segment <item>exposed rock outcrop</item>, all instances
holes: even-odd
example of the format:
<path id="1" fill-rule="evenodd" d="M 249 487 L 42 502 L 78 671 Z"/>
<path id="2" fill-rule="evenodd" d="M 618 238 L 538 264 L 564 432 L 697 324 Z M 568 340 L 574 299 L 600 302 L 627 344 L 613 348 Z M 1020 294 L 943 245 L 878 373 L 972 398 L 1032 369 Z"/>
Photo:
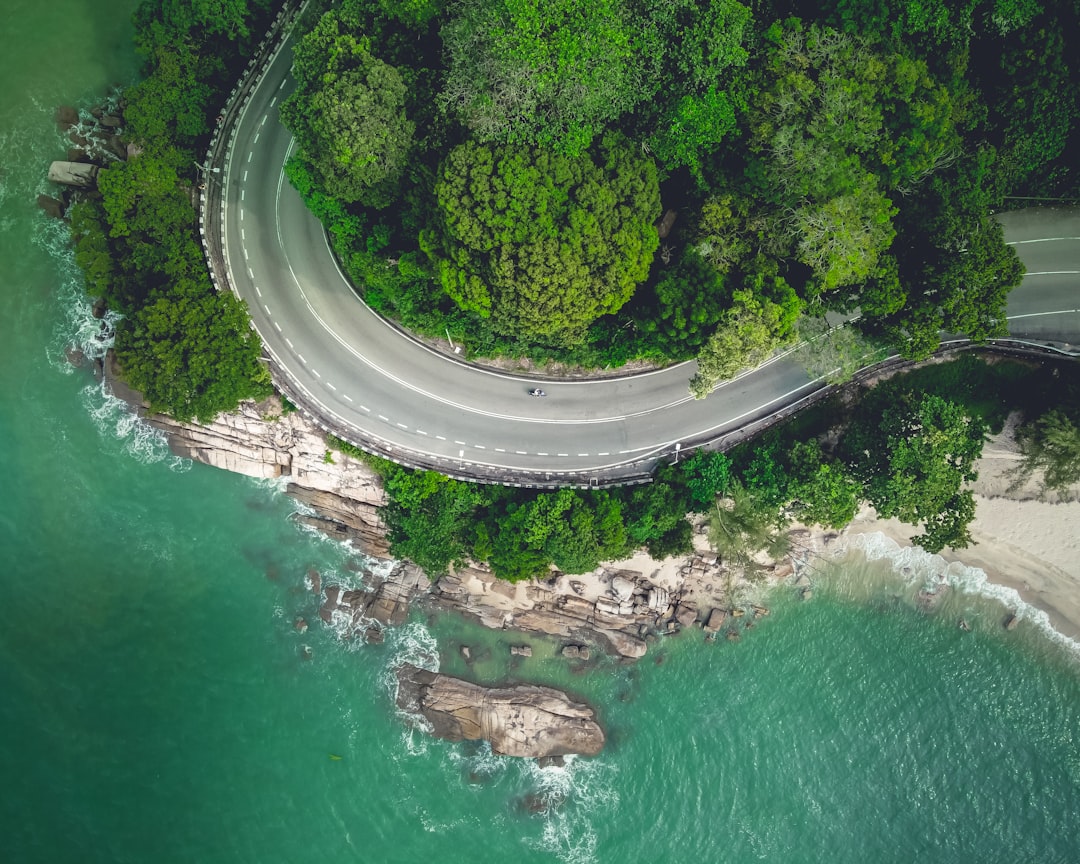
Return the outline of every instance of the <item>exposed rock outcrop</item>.
<path id="1" fill-rule="evenodd" d="M 411 604 L 430 589 L 430 582 L 421 569 L 410 563 L 404 562 L 396 565 L 388 576 L 379 579 L 368 571 L 365 575 L 372 584 L 370 590 L 357 589 L 347 590 L 337 585 L 327 586 L 324 601 L 320 609 L 320 616 L 327 624 L 336 621 L 344 625 L 345 631 L 365 631 L 373 621 L 383 626 L 399 626 L 405 622 Z"/>
<path id="2" fill-rule="evenodd" d="M 98 166 L 81 162 L 53 161 L 50 166 L 48 173 L 48 179 L 53 182 L 65 185 L 83 188 L 95 188 Z"/>
<path id="3" fill-rule="evenodd" d="M 397 703 L 404 711 L 421 714 L 430 724 L 432 733 L 438 737 L 453 741 L 468 740 L 487 740 L 496 754 L 539 759 L 573 754 L 597 755 L 604 745 L 604 733 L 596 721 L 593 709 L 581 703 L 574 702 L 565 694 L 555 689 L 533 685 L 521 685 L 503 688 L 488 688 L 405 664 L 396 671 L 399 685 Z"/>

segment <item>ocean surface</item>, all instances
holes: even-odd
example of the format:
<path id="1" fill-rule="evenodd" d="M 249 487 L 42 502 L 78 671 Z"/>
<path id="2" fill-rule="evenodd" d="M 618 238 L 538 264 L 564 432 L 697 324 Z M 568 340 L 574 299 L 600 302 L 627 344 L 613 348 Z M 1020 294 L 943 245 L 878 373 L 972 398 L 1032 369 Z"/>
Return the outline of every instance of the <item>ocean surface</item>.
<path id="1" fill-rule="evenodd" d="M 955 566 L 943 574 L 955 587 L 932 614 L 918 608 L 919 587 L 936 572 L 926 558 L 851 560 L 816 573 L 815 599 L 805 604 L 783 589 L 769 598 L 773 613 L 735 643 L 704 644 L 699 632 L 658 645 L 635 667 L 604 661 L 574 669 L 538 641 L 534 657 L 511 665 L 505 638 L 446 616 L 415 619 L 378 646 L 350 644 L 316 622 L 303 636 L 292 627 L 297 615 L 315 621 L 316 599 L 304 582 L 313 568 L 326 580 L 359 580 L 355 556 L 292 525 L 290 503 L 274 487 L 176 460 L 153 434 L 130 421 L 85 371 L 68 365 L 64 349 L 74 342 L 102 351 L 61 227 L 35 209 L 48 163 L 66 149 L 52 118 L 58 103 L 84 108 L 138 73 L 129 42 L 133 0 L 0 0 L 0 297 L 0 859 L 13 864 L 317 862 L 833 862 L 1080 862 L 1080 671 L 1074 646 L 1051 637 L 1030 609 L 1014 632 L 1000 627 L 1004 607 L 979 587 L 979 574 Z M 404 659 L 493 682 L 521 678 L 560 685 L 596 704 L 610 740 L 602 756 L 554 769 L 492 756 L 484 747 L 438 742 L 410 730 L 393 706 L 392 669 Z M 457 650 L 464 643 L 480 658 L 468 671 Z"/>

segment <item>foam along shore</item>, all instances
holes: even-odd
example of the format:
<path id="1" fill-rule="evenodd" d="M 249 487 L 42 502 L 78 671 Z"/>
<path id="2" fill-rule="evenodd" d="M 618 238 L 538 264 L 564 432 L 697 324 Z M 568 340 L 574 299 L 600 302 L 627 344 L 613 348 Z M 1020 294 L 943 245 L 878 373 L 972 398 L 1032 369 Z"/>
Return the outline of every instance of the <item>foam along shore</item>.
<path id="1" fill-rule="evenodd" d="M 280 479 L 303 508 L 297 520 L 341 540 L 353 542 L 364 554 L 385 559 L 389 548 L 377 510 L 386 497 L 368 466 L 340 454 L 329 462 L 323 432 L 297 413 L 282 415 L 277 399 L 258 405 L 249 403 L 203 427 L 147 413 L 140 397 L 116 377 L 110 352 L 101 368 L 107 389 L 134 406 L 150 424 L 165 433 L 175 454 L 247 476 Z M 488 626 L 531 628 L 578 643 L 582 625 L 606 648 L 627 657 L 641 657 L 640 616 L 618 614 L 622 608 L 611 608 L 613 575 L 622 573 L 654 589 L 663 589 L 675 600 L 674 617 L 685 611 L 686 625 L 712 617 L 712 610 L 733 609 L 739 579 L 733 581 L 697 533 L 695 555 L 660 562 L 640 553 L 625 561 L 606 563 L 597 573 L 510 585 L 472 567 L 450 579 L 440 580 L 440 596 Z M 1045 612 L 1054 630 L 1080 643 L 1080 487 L 1065 496 L 1043 496 L 1037 476 L 1018 490 L 1011 490 L 1009 472 L 1018 462 L 1011 423 L 985 446 L 975 487 L 977 511 L 971 530 L 975 546 L 941 556 L 983 570 L 991 583 L 1020 592 L 1018 597 L 1001 599 L 1016 606 L 1022 601 Z M 855 543 L 856 535 L 880 533 L 905 547 L 918 529 L 864 511 L 842 532 L 800 531 L 795 544 L 803 551 L 772 569 L 772 581 L 784 580 L 808 553 L 832 554 Z M 598 601 L 611 627 L 601 634 L 594 633 Z M 654 616 L 667 610 L 645 609 Z"/>
<path id="2" fill-rule="evenodd" d="M 1055 631 L 1080 644 L 1080 486 L 1071 489 L 1064 495 L 1044 492 L 1037 476 L 1013 490 L 1010 473 L 1019 461 L 1012 432 L 1015 422 L 1013 417 L 1002 433 L 988 441 L 978 465 L 979 478 L 973 485 L 977 509 L 970 531 L 975 544 L 963 550 L 945 550 L 940 557 L 947 562 L 957 562 L 984 571 L 988 584 L 1014 590 L 1018 596 L 1012 599 L 1008 592 L 985 588 L 984 593 L 994 593 L 1014 612 L 1021 602 L 1044 612 Z M 874 545 L 856 537 L 880 533 L 902 547 L 911 546 L 911 537 L 919 533 L 917 528 L 892 520 L 878 519 L 872 510 L 865 510 L 844 530 L 850 545 L 870 547 Z M 877 554 L 885 551 L 878 545 Z"/>

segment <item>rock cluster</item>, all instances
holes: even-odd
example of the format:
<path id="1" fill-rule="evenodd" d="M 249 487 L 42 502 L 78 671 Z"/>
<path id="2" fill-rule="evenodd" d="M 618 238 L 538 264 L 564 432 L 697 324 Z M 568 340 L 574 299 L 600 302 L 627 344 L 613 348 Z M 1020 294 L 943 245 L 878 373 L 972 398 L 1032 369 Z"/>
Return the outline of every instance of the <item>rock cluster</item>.
<path id="1" fill-rule="evenodd" d="M 369 570 L 364 572 L 365 581 L 371 585 L 370 589 L 346 589 L 338 585 L 327 585 L 319 614 L 325 623 L 334 625 L 347 634 L 362 633 L 369 639 L 377 638 L 384 626 L 398 626 L 405 623 L 411 603 L 430 589 L 430 582 L 421 569 L 410 563 L 403 562 L 396 565 L 386 577 L 378 578 Z"/>
<path id="2" fill-rule="evenodd" d="M 397 670 L 398 686 L 397 705 L 406 712 L 422 715 L 430 725 L 432 734 L 451 741 L 470 740 L 485 740 L 490 742 L 493 752 L 502 755 L 543 759 L 573 754 L 596 756 L 601 750 L 606 739 L 592 709 L 586 705 L 572 701 L 566 694 L 550 688 L 533 685 L 520 685 L 502 688 L 487 688 L 462 680 L 405 664 Z"/>
<path id="3" fill-rule="evenodd" d="M 66 159 L 52 162 L 48 172 L 48 180 L 65 187 L 59 198 L 48 195 L 38 195 L 37 202 L 40 208 L 50 216 L 62 219 L 77 194 L 95 193 L 99 168 L 114 160 L 126 160 L 137 154 L 123 141 L 119 133 L 123 124 L 120 107 L 97 107 L 84 117 L 72 106 L 60 106 L 55 113 L 58 130 L 66 133 L 72 145 L 68 150 Z"/>

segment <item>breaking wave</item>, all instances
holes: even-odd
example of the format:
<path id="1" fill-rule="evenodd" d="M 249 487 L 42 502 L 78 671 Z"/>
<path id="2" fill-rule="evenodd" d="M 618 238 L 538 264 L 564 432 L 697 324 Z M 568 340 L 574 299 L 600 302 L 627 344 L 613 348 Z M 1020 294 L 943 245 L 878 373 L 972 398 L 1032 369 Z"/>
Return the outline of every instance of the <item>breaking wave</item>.
<path id="1" fill-rule="evenodd" d="M 1016 589 L 991 582 L 984 570 L 956 561 L 950 563 L 939 555 L 930 553 L 916 546 L 903 546 L 881 532 L 854 535 L 848 541 L 848 548 L 859 551 L 868 561 L 885 561 L 910 584 L 932 588 L 943 585 L 965 594 L 993 600 L 1016 616 L 1018 622 L 1025 623 L 1056 644 L 1080 658 L 1080 643 L 1057 631 L 1044 611 L 1027 603 Z"/>

